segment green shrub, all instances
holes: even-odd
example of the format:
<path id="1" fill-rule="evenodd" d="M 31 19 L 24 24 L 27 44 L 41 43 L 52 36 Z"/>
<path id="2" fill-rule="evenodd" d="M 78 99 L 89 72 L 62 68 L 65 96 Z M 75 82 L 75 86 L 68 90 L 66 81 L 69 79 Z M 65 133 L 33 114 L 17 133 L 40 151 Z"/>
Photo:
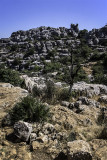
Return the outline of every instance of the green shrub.
<path id="1" fill-rule="evenodd" d="M 50 63 L 45 63 L 45 67 L 44 68 L 43 73 L 47 73 L 56 71 L 60 69 L 61 68 L 61 64 L 59 62 L 55 63 L 56 62 L 52 62 Z"/>
<path id="2" fill-rule="evenodd" d="M 83 69 L 84 68 L 80 68 L 80 69 L 74 79 L 74 83 L 76 83 L 78 81 L 83 81 L 88 82 L 88 78 L 87 75 Z M 69 70 L 66 68 L 64 70 L 63 81 L 64 81 L 69 84 L 70 80 L 71 79 Z M 76 67 L 75 68 L 76 70 Z M 74 72 L 75 74 L 75 71 Z"/>
<path id="3" fill-rule="evenodd" d="M 34 86 L 32 92 L 33 96 L 36 97 L 41 97 L 42 95 L 42 91 L 40 89 L 39 90 L 37 86 Z"/>
<path id="4" fill-rule="evenodd" d="M 89 82 L 86 72 L 82 69 L 84 68 L 80 68 L 79 72 L 78 73 L 76 77 L 75 75 L 74 82 L 80 81 L 84 81 L 88 83 Z"/>
<path id="5" fill-rule="evenodd" d="M 20 120 L 26 121 L 29 122 L 36 122 L 45 121 L 47 119 L 49 111 L 49 108 L 45 105 L 40 102 L 36 99 L 32 98 L 34 97 L 28 96 L 26 97 L 24 97 L 21 102 L 17 103 L 15 107 L 14 107 L 12 111 L 10 111 L 10 115 L 12 124 Z"/>
<path id="6" fill-rule="evenodd" d="M 92 61 L 96 61 L 97 59 L 97 61 L 101 59 L 101 57 L 98 51 L 94 51 L 94 52 L 90 59 Z"/>
<path id="7" fill-rule="evenodd" d="M 18 47 L 18 45 L 16 44 L 14 45 L 12 45 L 10 49 L 10 53 L 11 52 L 17 51 Z"/>
<path id="8" fill-rule="evenodd" d="M 79 38 L 83 39 L 84 38 L 85 38 L 88 32 L 85 28 L 84 30 L 80 30 L 78 37 Z"/>
<path id="9" fill-rule="evenodd" d="M 92 51 L 92 50 L 89 46 L 84 44 L 84 45 L 81 46 L 81 55 L 85 58 L 87 58 Z"/>
<path id="10" fill-rule="evenodd" d="M 50 58 L 55 56 L 56 54 L 56 50 L 55 49 L 53 50 L 48 52 L 48 56 L 47 54 L 46 59 L 50 59 Z"/>
<path id="11" fill-rule="evenodd" d="M 70 96 L 69 93 L 69 89 L 64 88 L 62 89 L 58 89 L 60 90 L 56 92 L 57 96 L 59 101 L 64 101 L 69 100 Z"/>
<path id="12" fill-rule="evenodd" d="M 49 80 L 46 82 L 46 86 L 47 86 L 45 94 L 46 98 L 51 99 L 54 97 L 55 93 L 55 87 L 53 82 Z"/>
<path id="13" fill-rule="evenodd" d="M 31 48 L 25 53 L 24 58 L 28 57 L 29 56 L 34 54 L 35 49 L 33 47 Z"/>
<path id="14" fill-rule="evenodd" d="M 9 83 L 10 83 L 15 86 L 21 86 L 22 87 L 24 83 L 24 82 L 20 77 L 19 73 L 17 71 L 13 71 L 13 70 L 7 68 L 5 69 L 6 68 L 1 68 L 0 71 L 0 82 Z"/>
<path id="15" fill-rule="evenodd" d="M 37 72 L 41 70 L 41 67 L 37 65 L 36 64 L 33 70 L 33 71 Z"/>
<path id="16" fill-rule="evenodd" d="M 31 63 L 30 59 L 24 66 L 26 70 L 27 69 L 28 69 Z"/>
<path id="17" fill-rule="evenodd" d="M 105 75 L 101 73 L 97 74 L 94 75 L 94 79 L 93 83 L 102 84 L 107 85 L 107 75 Z"/>
<path id="18" fill-rule="evenodd" d="M 60 101 L 69 100 L 70 96 L 69 94 L 69 90 L 65 88 L 59 88 L 55 87 L 54 83 L 53 83 L 50 81 L 48 81 L 47 84 L 47 88 L 45 94 L 45 101 L 46 99 L 48 103 L 52 104 L 56 104 L 60 102 Z"/>
<path id="19" fill-rule="evenodd" d="M 16 66 L 21 64 L 20 58 L 15 58 L 12 64 L 12 65 Z"/>
<path id="20" fill-rule="evenodd" d="M 67 139 L 68 143 L 69 142 L 76 140 L 76 133 L 74 131 L 70 133 Z"/>
<path id="21" fill-rule="evenodd" d="M 104 59 L 103 62 L 103 64 L 105 69 L 107 70 L 107 51 Z"/>
<path id="22" fill-rule="evenodd" d="M 103 63 L 99 62 L 96 63 L 98 64 L 96 64 L 92 67 L 94 79 L 93 83 L 95 83 L 107 85 L 107 70 L 106 66 L 107 68 L 106 63 L 106 58 L 104 58 Z"/>

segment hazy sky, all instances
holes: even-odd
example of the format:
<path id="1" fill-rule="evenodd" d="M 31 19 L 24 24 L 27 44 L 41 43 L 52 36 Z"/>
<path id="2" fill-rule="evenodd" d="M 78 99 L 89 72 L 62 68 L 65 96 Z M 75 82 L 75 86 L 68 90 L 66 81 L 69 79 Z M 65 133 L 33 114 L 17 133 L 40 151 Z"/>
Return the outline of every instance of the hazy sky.
<path id="1" fill-rule="evenodd" d="M 9 37 L 13 31 L 22 30 L 26 30 L 42 26 L 58 27 L 60 26 L 69 28 L 71 23 L 77 23 L 79 24 L 79 28 L 82 29 L 86 28 L 86 29 L 90 30 L 93 28 L 99 28 L 107 24 L 107 0 L 0 0 L 0 37 Z"/>

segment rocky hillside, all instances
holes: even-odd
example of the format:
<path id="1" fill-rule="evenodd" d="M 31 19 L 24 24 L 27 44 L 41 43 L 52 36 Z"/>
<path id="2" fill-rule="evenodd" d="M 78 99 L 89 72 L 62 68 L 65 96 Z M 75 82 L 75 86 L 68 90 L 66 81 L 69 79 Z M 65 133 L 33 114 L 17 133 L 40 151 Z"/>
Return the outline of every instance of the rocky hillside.
<path id="1" fill-rule="evenodd" d="M 107 25 L 99 29 L 94 29 L 91 31 L 83 30 L 79 30 L 78 25 L 71 24 L 70 28 L 61 27 L 57 28 L 47 27 L 42 27 L 31 29 L 27 31 L 19 31 L 12 33 L 10 37 L 0 39 L 0 160 L 31 160 L 35 159 L 40 160 L 105 160 L 107 159 L 107 81 Z M 69 94 L 69 90 L 71 83 L 71 79 L 73 79 L 72 92 Z"/>
<path id="2" fill-rule="evenodd" d="M 9 125 L 9 118 L 8 113 L 20 99 L 23 96 L 27 96 L 27 91 L 18 87 L 14 87 L 11 85 L 2 83 L 0 86 L 0 122 L 5 122 L 5 127 L 0 127 L 0 154 L 1 160 L 6 159 L 29 160 L 36 159 L 40 160 L 41 158 L 44 160 L 74 160 L 78 159 L 81 160 L 85 159 L 90 160 L 106 160 L 107 156 L 107 130 L 106 126 L 107 120 L 107 115 L 106 111 L 107 103 L 107 87 L 102 85 L 97 86 L 93 85 L 89 85 L 88 91 L 93 94 L 92 98 L 88 98 L 84 96 L 79 97 L 78 99 L 71 103 L 71 102 L 62 101 L 61 105 L 49 105 L 50 111 L 50 117 L 48 117 L 48 121 L 43 123 L 29 123 L 21 121 L 15 123 L 14 127 Z"/>
<path id="3" fill-rule="evenodd" d="M 55 61 L 56 62 L 60 61 L 64 58 L 69 57 L 70 53 L 70 49 L 72 48 L 74 49 L 84 44 L 87 45 L 93 49 L 90 53 L 87 58 L 88 58 L 94 54 L 93 52 L 96 50 L 102 54 L 107 51 L 107 26 L 105 26 L 99 29 L 92 29 L 94 30 L 88 32 L 87 30 L 79 30 L 78 25 L 71 24 L 71 28 L 69 29 L 68 29 L 64 27 L 57 28 L 45 27 L 38 27 L 40 28 L 31 29 L 27 31 L 21 31 L 13 32 L 10 37 L 11 38 L 4 38 L 0 39 L 0 64 L 3 64 L 10 67 L 21 71 L 25 69 L 29 70 L 33 70 L 34 69 L 38 71 L 39 69 L 39 71 L 44 68 L 44 61 L 47 63 Z"/>

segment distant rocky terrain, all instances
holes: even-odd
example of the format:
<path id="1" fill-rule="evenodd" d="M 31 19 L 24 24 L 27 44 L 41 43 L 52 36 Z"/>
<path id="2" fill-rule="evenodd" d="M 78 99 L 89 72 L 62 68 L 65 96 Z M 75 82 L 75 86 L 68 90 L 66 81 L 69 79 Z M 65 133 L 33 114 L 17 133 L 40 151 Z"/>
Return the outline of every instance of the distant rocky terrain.
<path id="1" fill-rule="evenodd" d="M 21 31 L 13 32 L 10 37 L 11 38 L 1 38 L 0 41 L 0 64 L 3 64 L 14 69 L 22 71 L 25 69 L 30 70 L 30 71 L 38 68 L 40 72 L 44 67 L 44 62 L 49 63 L 54 61 L 56 62 L 61 61 L 59 60 L 68 56 L 69 58 L 70 50 L 71 48 L 75 49 L 82 44 L 82 40 L 93 49 L 88 58 L 94 54 L 93 51 L 96 50 L 100 52 L 100 54 L 103 54 L 106 50 L 107 52 L 107 25 L 99 29 L 92 29 L 94 30 L 88 32 L 87 30 L 79 30 L 78 25 L 71 24 L 71 28 L 69 29 L 68 29 L 64 27 L 57 28 L 45 27 L 41 27 L 33 29 L 31 29 L 27 31 Z"/>
<path id="2" fill-rule="evenodd" d="M 0 41 L 0 160 L 34 160 L 32 159 L 41 160 L 107 160 L 107 25 L 99 29 L 92 29 L 91 31 L 83 30 L 79 30 L 78 24 L 71 24 L 70 28 L 61 27 L 57 28 L 47 27 L 42 27 L 31 29 L 27 31 L 21 31 L 13 32 L 9 38 L 1 38 Z M 24 105 L 28 102 L 22 100 L 23 98 L 29 96 L 38 99 L 38 105 L 43 104 L 46 108 L 46 113 L 49 108 L 49 115 L 45 121 L 31 121 L 33 116 L 34 108 L 32 108 L 32 102 L 29 101 L 29 106 Z M 12 112 L 17 105 L 25 107 L 31 117 L 23 117 L 27 114 L 25 112 L 21 119 L 13 123 L 11 118 Z M 70 85 L 70 71 L 72 64 L 72 57 L 73 59 L 73 68 L 75 72 L 76 67 L 81 66 L 78 72 L 75 76 L 72 88 L 72 92 L 69 96 L 68 92 Z M 22 108 L 16 109 L 17 114 L 16 118 L 21 114 L 20 111 L 24 113 Z M 38 115 L 41 115 L 39 108 L 38 111 L 37 109 Z M 45 110 L 42 110 L 43 114 L 45 113 Z"/>

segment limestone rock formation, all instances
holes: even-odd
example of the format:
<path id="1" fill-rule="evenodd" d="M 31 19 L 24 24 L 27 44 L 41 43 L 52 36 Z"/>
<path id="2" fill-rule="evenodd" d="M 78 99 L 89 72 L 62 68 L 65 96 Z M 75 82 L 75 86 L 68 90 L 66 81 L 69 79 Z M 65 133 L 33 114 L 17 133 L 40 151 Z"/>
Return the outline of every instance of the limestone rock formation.
<path id="1" fill-rule="evenodd" d="M 86 96 L 91 98 L 94 94 L 95 95 L 107 94 L 107 86 L 103 85 L 95 84 L 88 84 L 85 82 L 77 82 L 79 83 L 74 83 L 72 90 L 75 92 L 79 92 L 81 94 L 79 95 L 84 95 L 85 93 Z"/>

